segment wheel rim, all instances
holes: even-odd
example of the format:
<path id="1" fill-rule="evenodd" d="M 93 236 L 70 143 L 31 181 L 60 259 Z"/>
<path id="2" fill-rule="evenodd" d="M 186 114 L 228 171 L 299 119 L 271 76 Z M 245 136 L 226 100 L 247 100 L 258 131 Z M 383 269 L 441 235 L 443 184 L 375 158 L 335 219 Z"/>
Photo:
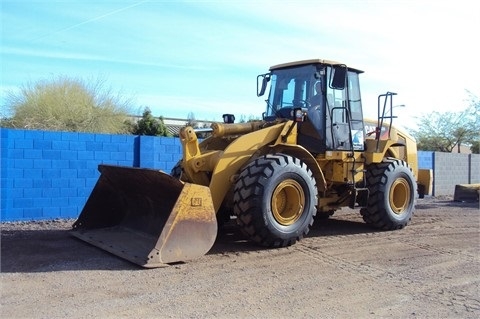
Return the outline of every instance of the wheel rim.
<path id="1" fill-rule="evenodd" d="M 271 204 L 273 216 L 278 223 L 282 225 L 287 226 L 294 224 L 301 216 L 304 210 L 305 204 L 305 194 L 303 189 L 299 183 L 294 180 L 285 180 L 277 186 L 273 194 Z"/>
<path id="2" fill-rule="evenodd" d="M 394 213 L 399 215 L 403 213 L 407 208 L 409 204 L 411 194 L 409 184 L 407 180 L 403 178 L 399 178 L 395 180 L 390 190 L 389 199 L 390 205 Z"/>

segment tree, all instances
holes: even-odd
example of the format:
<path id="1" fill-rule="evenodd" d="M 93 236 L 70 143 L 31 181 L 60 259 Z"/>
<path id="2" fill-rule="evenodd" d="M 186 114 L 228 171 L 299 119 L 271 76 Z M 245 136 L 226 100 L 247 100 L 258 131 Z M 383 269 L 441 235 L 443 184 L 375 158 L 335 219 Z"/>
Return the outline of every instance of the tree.
<path id="1" fill-rule="evenodd" d="M 241 114 L 240 116 L 239 123 L 244 123 L 249 122 L 256 121 L 260 120 L 260 118 L 251 114 L 248 116 L 248 120 L 247 117 L 245 114 Z"/>
<path id="2" fill-rule="evenodd" d="M 466 91 L 469 93 L 470 99 L 470 110 L 471 114 L 470 117 L 472 117 L 474 129 L 474 134 L 473 132 L 474 137 L 470 143 L 471 144 L 470 149 L 474 154 L 480 154 L 480 99 L 476 96 L 470 92 Z"/>
<path id="3" fill-rule="evenodd" d="M 456 148 L 459 153 L 461 145 L 475 146 L 480 139 L 480 103 L 478 99 L 471 97 L 471 104 L 466 110 L 459 112 L 433 112 L 419 118 L 418 124 L 419 130 L 414 130 L 413 134 L 417 140 L 419 150 L 423 150 L 447 152 L 453 152 Z"/>
<path id="4" fill-rule="evenodd" d="M 478 141 L 474 141 L 471 146 L 470 149 L 473 154 L 480 154 L 480 140 L 476 140 Z"/>
<path id="5" fill-rule="evenodd" d="M 132 131 L 133 134 L 138 135 L 162 136 L 170 136 L 167 129 L 166 124 L 165 126 L 163 117 L 160 117 L 158 120 L 151 114 L 151 110 L 147 107 L 144 111 L 141 119 L 137 122 Z"/>
<path id="6" fill-rule="evenodd" d="M 99 80 L 88 83 L 80 79 L 62 76 L 48 80 L 41 80 L 35 83 L 23 86 L 18 93 L 7 92 L 7 103 L 6 107 L 9 111 L 9 116 L 2 118 L 1 126 L 17 128 L 82 132 L 113 133 L 128 133 L 127 119 L 130 107 L 130 101 L 119 94 L 113 94 L 112 90 L 104 87 L 104 81 Z"/>

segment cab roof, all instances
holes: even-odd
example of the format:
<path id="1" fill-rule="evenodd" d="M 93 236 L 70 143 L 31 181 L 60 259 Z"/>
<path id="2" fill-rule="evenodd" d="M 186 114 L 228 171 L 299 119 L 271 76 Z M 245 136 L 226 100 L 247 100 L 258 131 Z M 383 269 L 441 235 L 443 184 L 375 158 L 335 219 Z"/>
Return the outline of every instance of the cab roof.
<path id="1" fill-rule="evenodd" d="M 330 60 L 322 59 L 310 59 L 306 60 L 303 60 L 290 62 L 279 64 L 272 66 L 269 70 L 271 71 L 279 69 L 291 67 L 295 66 L 299 66 L 312 64 L 316 64 L 337 65 L 341 65 L 342 63 Z M 348 70 L 353 71 L 357 73 L 363 73 L 364 71 L 355 68 L 349 67 L 348 66 Z"/>

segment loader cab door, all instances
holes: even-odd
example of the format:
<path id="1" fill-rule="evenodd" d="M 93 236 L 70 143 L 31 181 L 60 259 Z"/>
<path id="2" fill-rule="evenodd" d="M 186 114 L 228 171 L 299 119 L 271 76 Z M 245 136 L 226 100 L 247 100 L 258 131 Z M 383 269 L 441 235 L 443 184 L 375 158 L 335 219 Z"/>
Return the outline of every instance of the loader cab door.
<path id="1" fill-rule="evenodd" d="M 327 73 L 328 85 L 326 89 L 326 139 L 327 149 L 332 150 L 347 150 L 360 151 L 364 149 L 364 128 L 358 73 L 346 69 L 346 66 L 328 66 Z M 345 74 L 344 79 L 344 85 L 341 85 L 338 74 L 335 77 L 335 72 L 342 68 Z"/>

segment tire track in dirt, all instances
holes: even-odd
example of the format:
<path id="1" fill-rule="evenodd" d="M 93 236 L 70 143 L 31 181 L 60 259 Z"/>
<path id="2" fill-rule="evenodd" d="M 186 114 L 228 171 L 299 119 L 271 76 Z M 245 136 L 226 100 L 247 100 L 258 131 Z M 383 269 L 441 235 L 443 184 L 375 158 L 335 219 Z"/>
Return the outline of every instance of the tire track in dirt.
<path id="1" fill-rule="evenodd" d="M 406 229 L 390 232 L 366 231 L 358 226 L 360 232 L 342 233 L 328 236 L 329 229 L 325 228 L 325 236 L 307 237 L 295 246 L 295 250 L 318 262 L 332 266 L 350 276 L 360 277 L 364 281 L 375 281 L 388 287 L 390 285 L 412 296 L 414 300 L 449 308 L 453 313 L 466 314 L 465 318 L 477 318 L 480 314 L 480 298 L 477 293 L 480 289 L 480 279 L 473 282 L 461 283 L 466 278 L 455 278 L 456 270 L 468 268 L 474 272 L 480 270 L 478 249 L 475 249 L 475 237 L 478 242 L 478 221 L 472 223 L 472 213 L 466 213 L 456 217 L 450 214 L 445 216 L 441 214 L 419 214 Z M 342 247 L 362 247 L 374 245 L 382 244 L 384 248 L 401 249 L 412 252 L 411 256 L 394 255 L 392 265 L 403 263 L 396 271 L 386 266 L 373 265 L 366 261 L 359 261 L 350 249 L 346 252 L 341 251 Z M 426 282 L 422 277 L 431 272 L 439 271 L 438 276 L 443 283 L 443 287 L 439 290 L 437 282 Z M 344 215 L 339 218 L 358 220 L 353 214 Z M 408 271 L 410 261 L 413 272 Z M 429 255 L 425 255 L 420 252 L 425 251 Z M 465 250 L 465 246 L 470 248 Z"/>
<path id="2" fill-rule="evenodd" d="M 377 280 L 394 279 L 395 274 L 385 269 L 380 268 L 361 262 L 356 262 L 348 260 L 345 258 L 338 257 L 321 251 L 321 247 L 312 247 L 305 243 L 298 243 L 295 248 L 295 250 L 317 261 L 328 265 L 352 275 L 359 277 L 367 281 L 373 279 Z"/>
<path id="3" fill-rule="evenodd" d="M 430 252 L 435 253 L 442 255 L 446 255 L 458 257 L 462 257 L 466 259 L 466 261 L 470 262 L 474 261 L 479 258 L 478 257 L 465 251 L 459 250 L 446 249 L 437 247 L 430 244 L 425 243 L 421 243 L 415 240 L 411 239 L 406 239 L 403 243 L 412 247 Z"/>

